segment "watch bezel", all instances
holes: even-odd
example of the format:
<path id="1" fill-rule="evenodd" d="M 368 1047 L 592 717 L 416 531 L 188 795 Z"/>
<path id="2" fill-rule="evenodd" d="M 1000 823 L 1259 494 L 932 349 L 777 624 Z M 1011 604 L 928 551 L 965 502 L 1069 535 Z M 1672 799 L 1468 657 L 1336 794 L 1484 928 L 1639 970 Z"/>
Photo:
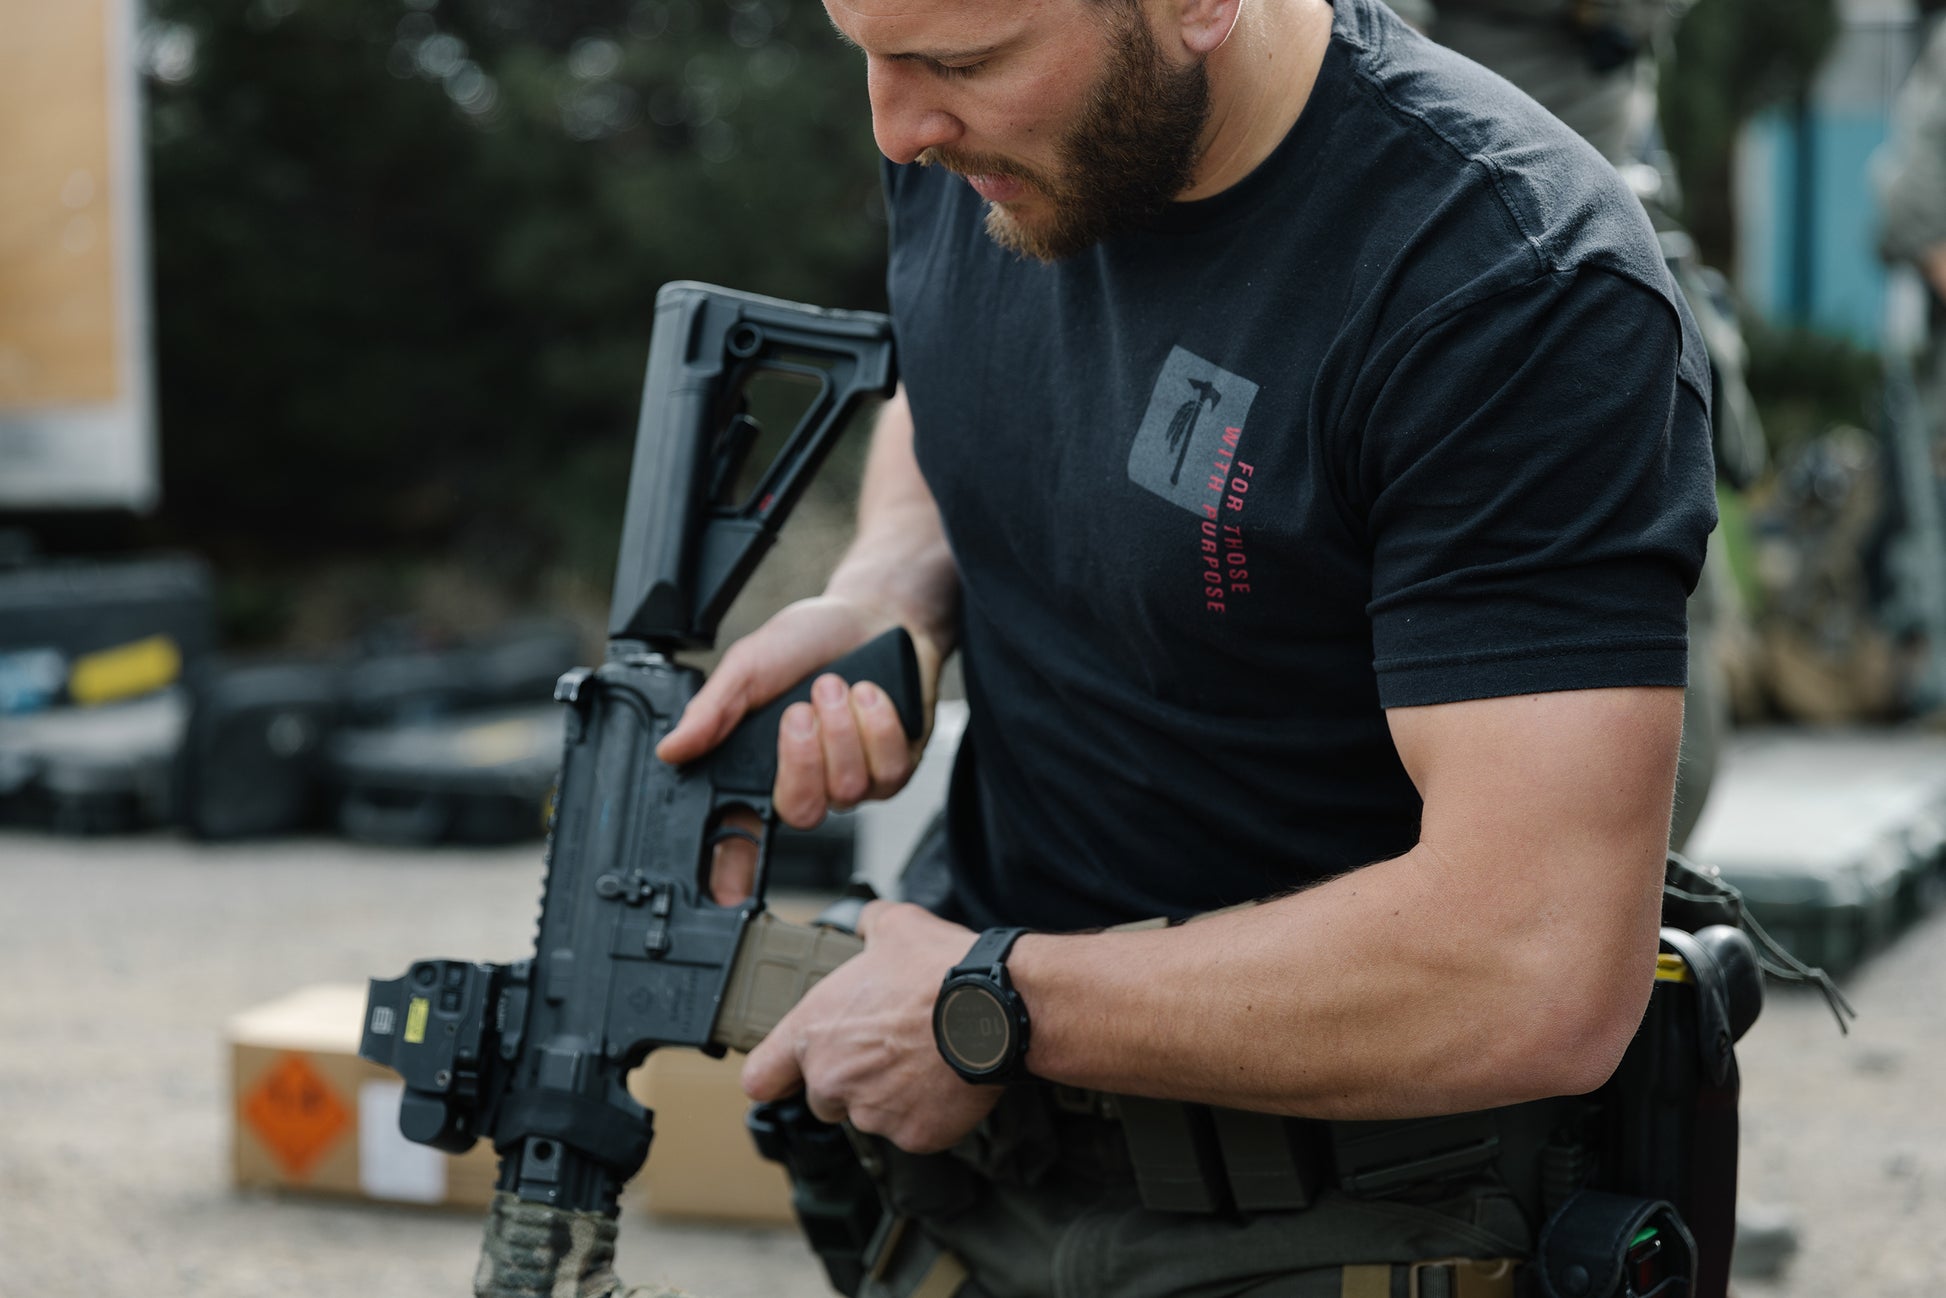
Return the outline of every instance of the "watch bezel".
<path id="1" fill-rule="evenodd" d="M 977 1084 L 1008 1083 L 1026 1075 L 1025 1058 L 1031 1043 L 1031 1021 L 1024 1000 L 1013 985 L 1005 962 L 1016 940 L 1026 929 L 990 929 L 979 936 L 965 958 L 946 975 L 934 1000 L 931 1016 L 935 1046 L 942 1059 L 964 1080 Z M 949 1043 L 945 1020 L 946 1008 L 957 991 L 974 989 L 991 998 L 1008 1028 L 1008 1040 L 995 1063 L 984 1067 L 969 1065 Z"/>
<path id="2" fill-rule="evenodd" d="M 1001 986 L 986 973 L 965 973 L 950 977 L 943 983 L 934 1003 L 933 1027 L 936 1044 L 948 1064 L 964 1079 L 978 1082 L 1001 1078 L 1014 1071 L 1014 1064 L 1024 1052 L 1025 1019 L 1018 993 Z M 1006 1026 L 1006 1040 L 993 1063 L 983 1067 L 969 1061 L 960 1046 L 953 1041 L 948 1025 L 948 1010 L 955 993 L 976 992 L 989 998 Z"/>

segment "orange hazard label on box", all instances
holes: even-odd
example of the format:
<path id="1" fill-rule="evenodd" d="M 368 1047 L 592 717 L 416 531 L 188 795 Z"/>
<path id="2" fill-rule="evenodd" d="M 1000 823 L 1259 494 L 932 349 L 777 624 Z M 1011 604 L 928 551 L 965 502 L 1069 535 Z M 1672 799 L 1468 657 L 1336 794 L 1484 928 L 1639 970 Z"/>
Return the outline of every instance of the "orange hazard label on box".
<path id="1" fill-rule="evenodd" d="M 291 1178 L 302 1181 L 321 1154 L 349 1130 L 352 1118 L 350 1109 L 304 1055 L 286 1052 L 277 1059 L 241 1100 L 241 1115 Z"/>

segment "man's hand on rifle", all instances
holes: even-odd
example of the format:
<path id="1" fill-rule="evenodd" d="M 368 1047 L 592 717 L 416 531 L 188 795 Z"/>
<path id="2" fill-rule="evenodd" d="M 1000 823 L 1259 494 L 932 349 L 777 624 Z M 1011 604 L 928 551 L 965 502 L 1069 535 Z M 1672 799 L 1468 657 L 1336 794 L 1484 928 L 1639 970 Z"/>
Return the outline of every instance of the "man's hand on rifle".
<path id="1" fill-rule="evenodd" d="M 741 1075 L 745 1093 L 756 1101 L 777 1100 L 803 1089 L 810 1112 L 826 1122 L 848 1121 L 861 1132 L 883 1136 L 910 1153 L 936 1152 L 955 1145 L 993 1108 L 1003 1088 L 970 1084 L 950 1070 L 938 1053 L 932 1029 L 933 1002 L 942 981 L 973 943 L 976 934 L 913 905 L 880 901 L 865 906 L 859 927 L 866 948 L 818 983 L 747 1058 Z"/>
<path id="2" fill-rule="evenodd" d="M 778 777 L 772 796 L 782 822 L 800 828 L 814 827 L 832 809 L 846 810 L 865 799 L 891 797 L 909 780 L 929 735 L 941 654 L 924 636 L 915 636 L 924 701 L 924 728 L 918 741 L 908 739 L 886 691 L 869 681 L 850 685 L 830 673 L 815 682 L 812 702 L 787 708 L 780 724 Z M 656 751 L 661 759 L 676 765 L 698 758 L 721 742 L 745 716 L 801 680 L 806 673 L 851 651 L 895 625 L 892 619 L 860 603 L 827 595 L 796 602 L 732 645 Z M 712 867 L 711 894 L 716 903 L 731 906 L 750 894 L 757 856 L 750 844 L 733 838 L 722 843 Z"/>

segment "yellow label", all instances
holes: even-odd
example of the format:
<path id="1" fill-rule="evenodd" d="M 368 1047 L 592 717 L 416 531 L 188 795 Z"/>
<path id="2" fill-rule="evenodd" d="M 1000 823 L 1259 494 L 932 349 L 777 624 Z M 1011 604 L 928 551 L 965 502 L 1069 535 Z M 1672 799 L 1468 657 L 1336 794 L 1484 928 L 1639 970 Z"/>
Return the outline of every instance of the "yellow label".
<path id="1" fill-rule="evenodd" d="M 176 643 L 167 635 L 156 635 L 144 639 L 87 654 L 77 658 L 71 670 L 68 688 L 71 697 L 78 704 L 95 705 L 133 697 L 155 691 L 174 682 L 181 673 L 182 655 Z"/>
<path id="2" fill-rule="evenodd" d="M 404 1036 L 404 1040 L 409 1044 L 419 1044 L 424 1041 L 429 1015 L 430 1001 L 426 998 L 414 998 L 409 1006 Z"/>
<path id="3" fill-rule="evenodd" d="M 1657 956 L 1655 977 L 1657 981 L 1666 981 L 1684 983 L 1693 981 L 1692 976 L 1681 956 L 1670 953 L 1662 953 Z"/>

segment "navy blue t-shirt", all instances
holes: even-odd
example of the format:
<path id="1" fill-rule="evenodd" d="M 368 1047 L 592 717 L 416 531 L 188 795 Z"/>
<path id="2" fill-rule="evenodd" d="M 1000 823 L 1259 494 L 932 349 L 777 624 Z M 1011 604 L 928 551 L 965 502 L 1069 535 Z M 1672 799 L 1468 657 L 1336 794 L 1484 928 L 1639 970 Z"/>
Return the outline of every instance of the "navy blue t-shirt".
<path id="1" fill-rule="evenodd" d="M 1421 806 L 1389 737 L 1383 709 L 1540 691 L 1685 682 L 1686 608 L 1714 517 L 1704 352 L 1640 206 L 1597 153 L 1501 79 L 1419 37 L 1373 0 L 1337 0 L 1333 37 L 1311 100 L 1278 150 L 1237 186 L 1052 266 L 1017 259 L 984 235 L 982 199 L 938 167 L 888 167 L 891 299 L 920 468 L 936 497 L 963 583 L 963 660 L 972 716 L 949 806 L 957 911 L 976 926 L 1005 922 L 1058 930 L 1200 911 L 1273 894 L 1409 849 Z"/>

